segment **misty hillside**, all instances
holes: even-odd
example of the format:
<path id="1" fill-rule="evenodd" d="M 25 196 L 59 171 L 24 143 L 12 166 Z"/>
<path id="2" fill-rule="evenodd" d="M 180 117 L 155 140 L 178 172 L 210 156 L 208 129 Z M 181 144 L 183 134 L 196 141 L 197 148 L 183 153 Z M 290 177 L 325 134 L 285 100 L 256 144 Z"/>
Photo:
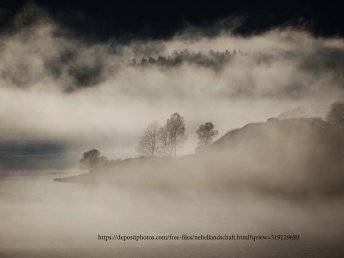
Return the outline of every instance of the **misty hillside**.
<path id="1" fill-rule="evenodd" d="M 344 130 L 337 126 L 329 124 L 318 118 L 304 118 L 279 120 L 272 118 L 266 122 L 249 124 L 239 129 L 230 131 L 206 149 L 195 154 L 178 158 L 143 158 L 129 159 L 108 164 L 91 173 L 69 178 L 57 179 L 57 181 L 86 183 L 102 183 L 113 184 L 119 187 L 141 187 L 145 188 L 156 187 L 167 189 L 187 188 L 223 190 L 227 191 L 257 191 L 269 194 L 294 197 L 307 197 L 315 195 L 332 196 L 341 196 L 344 192 L 342 186 L 344 182 Z"/>

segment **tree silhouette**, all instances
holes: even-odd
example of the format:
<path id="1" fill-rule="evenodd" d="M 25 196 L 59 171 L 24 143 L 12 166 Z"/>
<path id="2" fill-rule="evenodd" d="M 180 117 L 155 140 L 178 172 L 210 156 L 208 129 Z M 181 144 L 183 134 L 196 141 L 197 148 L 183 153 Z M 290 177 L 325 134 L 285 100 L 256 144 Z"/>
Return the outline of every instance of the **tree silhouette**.
<path id="1" fill-rule="evenodd" d="M 170 116 L 170 118 L 166 120 L 166 125 L 159 130 L 159 140 L 161 148 L 161 152 L 166 155 L 172 156 L 176 157 L 177 147 L 177 145 L 184 141 L 185 139 L 185 125 L 183 117 L 182 117 L 177 113 L 175 113 Z"/>
<path id="2" fill-rule="evenodd" d="M 327 115 L 326 120 L 329 123 L 338 125 L 342 127 L 344 127 L 344 102 L 334 102 L 336 103 L 332 103 L 330 110 Z"/>
<path id="3" fill-rule="evenodd" d="M 198 139 L 199 140 L 198 143 L 197 149 L 200 149 L 212 143 L 213 137 L 217 135 L 218 133 L 218 131 L 214 129 L 214 126 L 212 122 L 206 122 L 205 124 L 201 124 L 198 129 L 197 131 Z"/>
<path id="4" fill-rule="evenodd" d="M 83 157 L 80 161 L 80 168 L 83 169 L 87 169 L 91 170 L 100 165 L 104 164 L 108 161 L 106 157 L 101 155 L 100 151 L 96 149 L 93 149 L 83 153 Z"/>
<path id="5" fill-rule="evenodd" d="M 158 146 L 158 130 L 159 132 L 158 122 L 153 122 L 146 128 L 139 142 L 139 144 L 137 150 L 145 156 L 149 157 L 153 157 L 156 155 Z"/>
<path id="6" fill-rule="evenodd" d="M 166 156 L 172 156 L 173 152 L 172 144 L 171 139 L 167 130 L 166 127 L 160 127 L 158 133 L 158 141 L 159 145 L 158 146 L 158 150 L 159 154 Z"/>

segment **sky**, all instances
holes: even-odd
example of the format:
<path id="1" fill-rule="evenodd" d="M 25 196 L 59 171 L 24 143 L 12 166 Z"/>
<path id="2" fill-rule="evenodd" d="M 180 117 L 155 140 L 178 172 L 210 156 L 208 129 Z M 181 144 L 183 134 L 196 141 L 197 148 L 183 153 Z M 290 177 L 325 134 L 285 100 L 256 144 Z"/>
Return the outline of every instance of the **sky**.
<path id="1" fill-rule="evenodd" d="M 290 108 L 303 107 L 307 116 L 325 117 L 331 103 L 343 99 L 343 82 L 344 48 L 342 20 L 335 5 L 310 4 L 305 1 L 277 3 L 228 2 L 225 6 L 212 2 L 187 3 L 172 2 L 165 5 L 148 2 L 128 1 L 121 5 L 110 4 L 102 1 L 85 1 L 81 4 L 75 4 L 69 1 L 39 1 L 27 3 L 23 1 L 1 1 L 0 68 L 0 144 L 2 150 L 18 144 L 38 146 L 26 149 L 40 149 L 39 146 L 56 146 L 53 150 L 73 150 L 78 154 L 96 146 L 111 158 L 124 158 L 138 155 L 136 148 L 138 140 L 145 127 L 157 120 L 162 126 L 172 113 L 177 112 L 184 116 L 188 138 L 179 154 L 193 153 L 197 141 L 195 133 L 200 123 L 212 121 L 219 132 L 219 136 L 248 123 L 264 121 Z M 181 64 L 169 65 L 132 65 L 132 59 L 167 57 L 176 58 L 175 51 L 185 51 L 196 54 L 200 52 L 202 57 L 198 62 L 190 61 L 183 55 Z M 211 50 L 221 55 L 228 50 L 231 58 L 222 63 L 211 54 Z"/>
<path id="2" fill-rule="evenodd" d="M 232 29 L 233 23 L 232 19 L 236 18 L 241 21 L 240 26 L 235 24 L 234 32 L 239 35 L 250 35 L 260 33 L 276 27 L 292 25 L 303 26 L 320 36 L 332 36 L 339 35 L 343 36 L 344 24 L 339 1 L 298 1 L 294 0 L 288 1 L 207 1 L 140 1 L 136 0 L 124 1 L 90 1 L 70 1 L 62 0 L 58 1 L 36 0 L 29 3 L 35 3 L 43 8 L 63 26 L 68 28 L 70 33 L 89 40 L 102 41 L 112 40 L 116 38 L 120 40 L 170 38 L 177 32 L 181 30 L 187 25 L 202 27 L 212 25 L 220 20 L 226 20 L 223 24 Z M 24 0 L 0 0 L 1 11 L 0 28 L 5 29 L 12 18 L 29 2 Z M 213 35 L 217 30 L 208 30 L 209 35 Z"/>

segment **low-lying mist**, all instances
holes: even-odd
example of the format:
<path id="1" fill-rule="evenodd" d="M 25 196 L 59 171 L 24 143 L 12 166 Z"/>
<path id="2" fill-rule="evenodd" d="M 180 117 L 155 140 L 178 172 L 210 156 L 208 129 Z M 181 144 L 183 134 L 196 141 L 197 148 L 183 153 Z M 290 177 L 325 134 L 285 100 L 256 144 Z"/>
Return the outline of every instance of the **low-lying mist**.
<path id="1" fill-rule="evenodd" d="M 290 254 L 306 257 L 322 257 L 331 254 L 336 257 L 342 253 L 339 243 L 342 234 L 343 222 L 342 218 L 343 214 L 342 201 L 338 199 L 314 199 L 298 202 L 272 195 L 263 195 L 249 190 L 239 191 L 197 190 L 178 188 L 170 189 L 162 187 L 142 190 L 137 188 L 124 188 L 107 185 L 56 183 L 51 176 L 37 176 L 33 177 L 9 177 L 2 179 L 0 196 L 1 204 L 0 212 L 1 226 L 0 240 L 1 244 L 0 253 L 12 257 L 64 257 L 72 254 L 76 257 L 111 257 L 115 254 L 119 257 L 142 255 L 146 252 L 163 257 L 175 257 L 180 252 L 189 257 L 206 257 L 212 254 L 223 257 L 233 253 L 244 257 L 253 257 L 260 251 L 262 256 L 270 252 L 271 256 Z M 112 235 L 114 234 L 130 235 L 207 234 L 262 234 L 299 234 L 301 239 L 295 242 L 285 241 L 266 242 L 238 241 L 204 241 L 199 242 L 169 241 L 99 241 L 97 235 Z"/>

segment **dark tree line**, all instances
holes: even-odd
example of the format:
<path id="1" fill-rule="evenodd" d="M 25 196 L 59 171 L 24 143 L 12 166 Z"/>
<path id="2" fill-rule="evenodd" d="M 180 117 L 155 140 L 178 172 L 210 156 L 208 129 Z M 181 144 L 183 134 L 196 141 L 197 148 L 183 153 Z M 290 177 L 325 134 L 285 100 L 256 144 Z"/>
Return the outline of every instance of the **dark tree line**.
<path id="1" fill-rule="evenodd" d="M 161 55 L 157 57 L 148 56 L 150 57 L 144 57 L 140 60 L 133 59 L 131 65 L 136 66 L 148 66 L 153 65 L 166 66 L 170 67 L 171 66 L 176 66 L 180 65 L 184 63 L 189 63 L 198 65 L 202 66 L 215 67 L 213 68 L 219 67 L 223 64 L 231 61 L 232 58 L 236 55 L 247 55 L 249 54 L 239 51 L 233 50 L 232 52 L 227 50 L 222 52 L 215 51 L 211 50 L 207 53 L 197 52 L 193 52 L 186 49 L 183 51 L 174 51 L 172 55 L 166 56 Z"/>

